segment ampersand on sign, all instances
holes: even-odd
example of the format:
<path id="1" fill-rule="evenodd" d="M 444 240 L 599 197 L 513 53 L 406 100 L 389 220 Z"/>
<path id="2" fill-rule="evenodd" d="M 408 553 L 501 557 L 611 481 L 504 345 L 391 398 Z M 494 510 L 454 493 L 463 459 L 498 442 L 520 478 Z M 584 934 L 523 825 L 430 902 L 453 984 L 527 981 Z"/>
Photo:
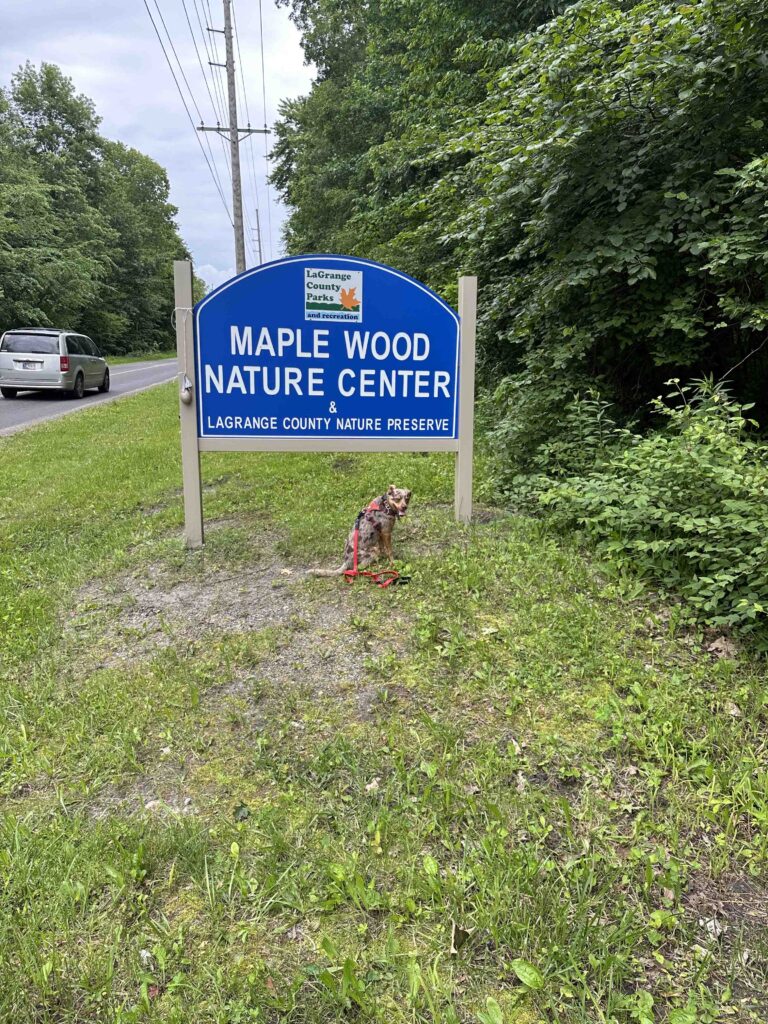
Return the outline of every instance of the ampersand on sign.
<path id="1" fill-rule="evenodd" d="M 333 400 L 330 404 L 329 408 L 329 412 L 332 413 L 337 413 L 336 404 Z"/>

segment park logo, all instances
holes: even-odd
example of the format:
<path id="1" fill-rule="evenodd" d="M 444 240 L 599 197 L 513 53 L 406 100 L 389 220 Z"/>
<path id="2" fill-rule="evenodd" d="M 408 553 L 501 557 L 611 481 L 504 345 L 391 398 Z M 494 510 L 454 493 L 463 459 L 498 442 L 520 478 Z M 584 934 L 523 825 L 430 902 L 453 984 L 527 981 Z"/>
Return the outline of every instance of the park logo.
<path id="1" fill-rule="evenodd" d="M 304 280 L 304 293 L 305 319 L 330 321 L 361 322 L 363 306 L 363 271 L 305 267 Z"/>

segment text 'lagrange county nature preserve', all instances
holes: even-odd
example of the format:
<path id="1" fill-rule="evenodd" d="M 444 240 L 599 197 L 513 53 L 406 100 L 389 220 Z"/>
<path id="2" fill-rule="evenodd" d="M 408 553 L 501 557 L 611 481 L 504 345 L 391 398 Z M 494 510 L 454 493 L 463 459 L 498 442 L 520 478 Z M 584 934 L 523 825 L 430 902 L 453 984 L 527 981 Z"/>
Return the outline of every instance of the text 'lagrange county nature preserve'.
<path id="1" fill-rule="evenodd" d="M 285 365 L 281 362 L 275 365 L 264 363 L 242 363 L 226 368 L 221 364 L 204 366 L 204 391 L 208 394 L 226 394 L 325 397 L 327 384 L 324 366 Z M 345 367 L 338 372 L 334 385 L 333 396 L 371 398 L 450 398 L 451 374 L 443 370 L 390 367 Z M 274 332 L 263 326 L 255 341 L 251 325 L 241 329 L 232 325 L 230 349 L 232 356 L 319 361 L 330 358 L 328 329 L 313 328 L 310 337 L 305 337 L 301 328 L 278 327 Z M 423 362 L 429 358 L 430 342 L 428 334 L 399 332 L 390 337 L 389 333 L 343 329 L 344 341 L 348 360 L 371 358 L 376 361 Z"/>

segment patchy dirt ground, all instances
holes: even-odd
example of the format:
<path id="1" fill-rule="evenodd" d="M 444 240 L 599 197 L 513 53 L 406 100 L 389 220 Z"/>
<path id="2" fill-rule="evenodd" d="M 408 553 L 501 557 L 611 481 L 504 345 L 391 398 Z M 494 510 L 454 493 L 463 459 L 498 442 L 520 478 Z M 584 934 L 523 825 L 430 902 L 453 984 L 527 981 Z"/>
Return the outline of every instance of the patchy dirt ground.
<path id="1" fill-rule="evenodd" d="M 350 618 L 359 612 L 358 590 L 366 584 L 347 586 L 335 578 L 311 583 L 301 569 L 287 569 L 274 559 L 236 573 L 197 571 L 180 576 L 164 564 L 149 565 L 140 575 L 123 575 L 106 583 L 95 581 L 83 588 L 64 628 L 71 641 L 83 632 L 98 644 L 101 668 L 135 663 L 179 642 L 197 641 L 204 636 L 259 632 L 274 626 L 292 631 L 290 651 L 280 648 L 274 656 L 274 671 L 287 681 L 306 680 L 315 665 L 325 677 L 329 672 L 360 679 L 365 658 L 382 653 L 361 641 L 360 632 L 349 628 Z M 390 601 L 385 614 L 397 618 Z"/>
<path id="2" fill-rule="evenodd" d="M 762 1012 L 768 1015 L 768 996 L 763 983 L 765 962 L 768 957 L 768 893 L 760 880 L 748 876 L 745 872 L 732 870 L 715 879 L 703 871 L 696 872 L 690 880 L 683 902 L 687 914 L 697 925 L 702 946 L 710 945 L 713 941 L 729 954 L 736 967 L 737 976 L 734 980 L 734 991 L 737 998 L 748 996 L 754 999 Z"/>
<path id="3" fill-rule="evenodd" d="M 301 608 L 288 574 L 276 561 L 237 573 L 205 572 L 180 577 L 163 565 L 151 565 L 140 575 L 125 575 L 105 583 L 94 581 L 81 591 L 75 610 L 66 627 L 70 634 L 84 628 L 98 635 L 107 653 L 102 662 L 108 666 L 139 660 L 180 641 L 196 639 L 207 633 L 258 631 L 271 626 L 288 624 Z"/>
<path id="4" fill-rule="evenodd" d="M 301 729 L 301 722 L 286 720 L 286 695 L 328 711 L 328 715 L 361 722 L 374 719 L 384 705 L 407 716 L 420 704 L 414 692 L 387 678 L 392 657 L 407 646 L 407 632 L 392 595 L 360 583 L 350 587 L 335 579 L 310 580 L 301 567 L 285 568 L 271 547 L 261 553 L 261 560 L 238 571 L 208 570 L 203 563 L 177 562 L 172 558 L 151 562 L 138 573 L 127 573 L 107 581 L 93 581 L 82 589 L 64 625 L 65 641 L 79 652 L 78 662 L 83 673 L 116 668 L 139 668 L 172 646 L 191 651 L 208 637 L 213 642 L 239 634 L 269 635 L 256 669 L 234 671 L 231 677 L 208 687 L 201 695 L 197 714 L 202 734 L 226 738 L 240 752 L 254 745 L 260 736 L 283 728 Z M 112 814 L 193 815 L 200 812 L 201 791 L 208 806 L 227 795 L 217 784 L 207 790 L 199 775 L 208 760 L 205 753 L 177 758 L 170 746 L 147 749 L 142 771 L 121 782 L 106 786 L 86 800 L 88 814 L 100 820 Z M 386 612 L 387 639 L 365 628 L 365 615 Z M 385 610 L 376 600 L 386 600 Z"/>

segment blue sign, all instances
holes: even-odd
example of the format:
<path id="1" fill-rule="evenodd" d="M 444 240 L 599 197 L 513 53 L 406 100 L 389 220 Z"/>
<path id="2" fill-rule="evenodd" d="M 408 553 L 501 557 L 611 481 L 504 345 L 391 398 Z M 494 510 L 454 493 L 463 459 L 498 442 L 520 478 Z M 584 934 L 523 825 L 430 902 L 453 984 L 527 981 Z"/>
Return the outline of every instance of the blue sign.
<path id="1" fill-rule="evenodd" d="M 458 438 L 459 320 L 457 313 L 425 285 L 389 267 L 366 260 L 334 255 L 315 255 L 282 259 L 248 271 L 215 289 L 195 306 L 198 432 L 200 438 Z"/>

